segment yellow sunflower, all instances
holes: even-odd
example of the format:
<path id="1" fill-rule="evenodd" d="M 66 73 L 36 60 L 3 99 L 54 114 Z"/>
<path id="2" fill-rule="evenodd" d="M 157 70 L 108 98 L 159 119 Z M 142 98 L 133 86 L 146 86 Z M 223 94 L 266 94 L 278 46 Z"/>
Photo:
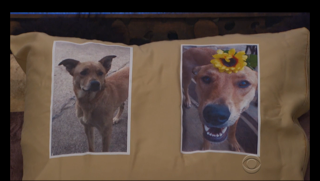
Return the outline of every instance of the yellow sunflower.
<path id="1" fill-rule="evenodd" d="M 240 51 L 236 53 L 235 49 L 231 49 L 226 53 L 219 49 L 218 51 L 217 49 L 217 54 L 213 55 L 214 60 L 213 58 L 210 62 L 214 65 L 214 67 L 218 68 L 220 72 L 233 73 L 231 72 L 236 73 L 239 71 L 243 70 L 244 66 L 245 66 L 248 64 L 245 62 L 248 57 L 249 56 L 245 55 L 245 51 Z"/>

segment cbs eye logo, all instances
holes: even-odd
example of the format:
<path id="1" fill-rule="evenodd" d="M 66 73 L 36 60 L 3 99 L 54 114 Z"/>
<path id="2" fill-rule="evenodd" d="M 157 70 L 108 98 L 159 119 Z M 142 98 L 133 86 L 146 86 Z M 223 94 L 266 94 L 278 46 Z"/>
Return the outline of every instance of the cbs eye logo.
<path id="1" fill-rule="evenodd" d="M 242 161 L 242 165 L 245 171 L 248 173 L 252 174 L 258 172 L 261 166 L 261 161 L 259 157 L 249 155 L 245 157 L 244 158 Z"/>

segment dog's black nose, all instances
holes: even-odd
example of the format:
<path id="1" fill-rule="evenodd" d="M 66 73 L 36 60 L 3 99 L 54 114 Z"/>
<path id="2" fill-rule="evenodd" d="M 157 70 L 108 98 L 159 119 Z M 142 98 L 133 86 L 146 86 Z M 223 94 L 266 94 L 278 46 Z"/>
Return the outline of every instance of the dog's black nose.
<path id="1" fill-rule="evenodd" d="M 206 106 L 203 111 L 203 116 L 205 120 L 210 126 L 214 126 L 218 127 L 222 125 L 228 120 L 230 116 L 230 112 L 227 106 L 223 105 L 215 104 L 210 104 Z"/>
<path id="2" fill-rule="evenodd" d="M 96 81 L 97 80 L 92 80 L 90 83 L 90 91 L 96 91 L 100 90 L 100 82 Z"/>

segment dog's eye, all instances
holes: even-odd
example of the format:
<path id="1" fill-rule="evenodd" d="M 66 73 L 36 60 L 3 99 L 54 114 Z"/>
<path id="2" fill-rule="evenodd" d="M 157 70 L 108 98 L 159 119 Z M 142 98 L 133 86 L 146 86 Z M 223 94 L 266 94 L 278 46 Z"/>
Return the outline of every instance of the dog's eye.
<path id="1" fill-rule="evenodd" d="M 202 77 L 201 79 L 204 83 L 208 84 L 212 81 L 210 77 L 206 76 Z"/>
<path id="2" fill-rule="evenodd" d="M 98 76 L 102 76 L 103 74 L 103 72 L 102 71 L 98 71 L 97 74 Z"/>
<path id="3" fill-rule="evenodd" d="M 239 87 L 242 88 L 246 88 L 251 85 L 250 82 L 246 81 L 248 80 L 242 80 L 244 81 L 240 81 L 238 84 Z"/>
<path id="4" fill-rule="evenodd" d="M 85 69 L 79 73 L 83 76 L 84 76 L 88 74 L 88 69 Z"/>

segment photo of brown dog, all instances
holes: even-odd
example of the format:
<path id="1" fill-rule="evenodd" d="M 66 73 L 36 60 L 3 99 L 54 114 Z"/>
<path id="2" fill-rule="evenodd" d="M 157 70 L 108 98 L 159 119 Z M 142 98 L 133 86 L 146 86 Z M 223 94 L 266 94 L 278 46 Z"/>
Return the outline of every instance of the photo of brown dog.
<path id="1" fill-rule="evenodd" d="M 58 41 L 54 43 L 53 60 L 54 75 L 53 82 L 52 111 L 51 134 L 51 156 L 81 155 L 85 153 L 96 154 L 129 154 L 129 129 L 130 121 L 128 115 L 130 106 L 129 91 L 130 84 L 129 80 L 130 74 L 130 64 L 132 56 L 132 51 L 130 47 L 110 46 L 93 43 L 78 44 Z"/>
<path id="2" fill-rule="evenodd" d="M 248 45 L 236 44 L 234 45 L 208 45 L 204 46 L 186 45 L 182 45 L 181 65 L 182 107 L 182 153 L 188 153 L 214 151 L 219 152 L 244 153 L 259 154 L 259 121 L 258 94 L 259 90 L 258 67 L 258 45 Z"/>

